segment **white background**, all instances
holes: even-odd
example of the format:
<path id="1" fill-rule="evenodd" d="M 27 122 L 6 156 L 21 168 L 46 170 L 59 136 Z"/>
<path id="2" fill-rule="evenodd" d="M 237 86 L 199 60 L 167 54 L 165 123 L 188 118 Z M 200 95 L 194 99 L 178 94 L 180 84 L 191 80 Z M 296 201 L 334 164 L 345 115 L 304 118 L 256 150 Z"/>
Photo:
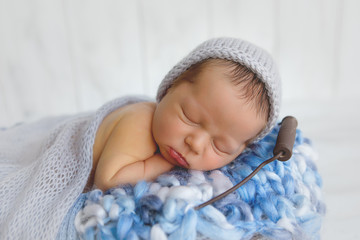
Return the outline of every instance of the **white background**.
<path id="1" fill-rule="evenodd" d="M 360 222 L 360 176 L 359 140 L 360 128 L 359 95 L 360 81 L 360 0 L 251 0 L 115 0 L 111 1 L 77 0 L 50 1 L 46 0 L 0 0 L 0 126 L 11 126 L 17 122 L 34 120 L 49 115 L 69 114 L 82 111 L 94 110 L 110 99 L 129 94 L 143 94 L 154 97 L 159 83 L 170 68 L 196 46 L 208 38 L 222 36 L 239 37 L 255 43 L 270 52 L 278 64 L 283 81 L 283 101 L 282 116 L 293 115 L 299 119 L 299 128 L 313 141 L 315 149 L 319 152 L 318 167 L 324 181 L 324 193 L 328 208 L 322 231 L 322 239 L 360 239 L 360 231 L 357 227 Z"/>

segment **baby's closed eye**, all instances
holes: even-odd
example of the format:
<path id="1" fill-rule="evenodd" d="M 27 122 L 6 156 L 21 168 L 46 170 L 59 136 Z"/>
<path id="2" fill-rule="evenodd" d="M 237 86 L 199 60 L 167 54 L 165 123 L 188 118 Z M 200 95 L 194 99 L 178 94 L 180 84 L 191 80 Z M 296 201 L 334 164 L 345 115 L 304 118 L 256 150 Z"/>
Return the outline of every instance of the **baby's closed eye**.
<path id="1" fill-rule="evenodd" d="M 181 107 L 182 118 L 185 123 L 192 125 L 199 125 L 199 123 L 192 118 L 188 112 L 187 114 L 183 107 Z"/>
<path id="2" fill-rule="evenodd" d="M 217 141 L 213 140 L 212 141 L 212 145 L 214 149 L 217 153 L 222 155 L 227 154 L 225 155 L 230 155 L 230 153 L 222 146 Z"/>

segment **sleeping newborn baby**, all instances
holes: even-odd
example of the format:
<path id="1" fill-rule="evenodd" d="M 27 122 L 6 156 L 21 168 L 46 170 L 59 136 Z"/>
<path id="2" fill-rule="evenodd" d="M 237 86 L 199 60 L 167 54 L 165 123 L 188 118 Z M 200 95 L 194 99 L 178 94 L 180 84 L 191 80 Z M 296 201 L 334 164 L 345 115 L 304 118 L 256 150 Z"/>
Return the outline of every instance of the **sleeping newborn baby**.
<path id="1" fill-rule="evenodd" d="M 126 96 L 109 101 L 94 112 L 82 113 L 66 116 L 52 117 L 29 123 L 20 124 L 0 131 L 0 239 L 54 239 L 67 213 L 82 196 L 82 192 L 88 191 L 95 187 L 105 190 L 123 184 L 134 184 L 141 180 L 152 180 L 176 166 L 187 169 L 208 170 L 219 168 L 231 162 L 251 143 L 257 141 L 266 135 L 276 123 L 279 114 L 280 92 L 280 80 L 273 61 L 266 52 L 250 43 L 238 39 L 226 38 L 218 38 L 206 41 L 200 45 L 174 67 L 165 77 L 159 86 L 156 103 L 140 97 Z"/>
<path id="2" fill-rule="evenodd" d="M 88 187 L 94 186 L 104 190 L 123 184 L 129 183 L 134 184 L 141 180 L 153 180 L 158 176 L 176 166 L 189 169 L 204 170 L 211 170 L 219 168 L 231 162 L 251 143 L 258 140 L 267 134 L 275 124 L 279 113 L 280 91 L 280 81 L 273 62 L 266 52 L 247 42 L 238 39 L 218 38 L 204 42 L 171 70 L 160 85 L 157 98 L 158 102 L 141 102 L 128 105 L 119 108 L 105 117 L 98 129 L 93 148 L 93 166 L 88 182 Z"/>

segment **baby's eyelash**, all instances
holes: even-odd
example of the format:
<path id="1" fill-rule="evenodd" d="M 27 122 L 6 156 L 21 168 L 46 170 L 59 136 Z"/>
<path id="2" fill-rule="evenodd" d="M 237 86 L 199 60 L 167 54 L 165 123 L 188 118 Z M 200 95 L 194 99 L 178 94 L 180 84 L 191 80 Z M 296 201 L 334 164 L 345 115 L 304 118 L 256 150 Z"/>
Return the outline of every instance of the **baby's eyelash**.
<path id="1" fill-rule="evenodd" d="M 183 108 L 181 108 L 182 112 L 182 114 L 186 119 L 186 121 L 192 124 L 198 124 L 196 123 L 187 116 Z"/>
<path id="2" fill-rule="evenodd" d="M 222 154 L 228 154 L 228 153 L 221 150 L 217 147 L 214 141 L 212 141 L 213 148 L 215 148 L 215 150 L 216 150 Z"/>

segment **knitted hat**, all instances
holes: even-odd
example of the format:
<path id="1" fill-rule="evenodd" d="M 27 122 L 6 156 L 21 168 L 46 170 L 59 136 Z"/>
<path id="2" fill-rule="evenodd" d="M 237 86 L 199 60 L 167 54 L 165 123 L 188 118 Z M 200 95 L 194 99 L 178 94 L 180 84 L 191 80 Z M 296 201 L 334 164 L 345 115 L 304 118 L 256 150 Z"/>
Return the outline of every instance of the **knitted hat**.
<path id="1" fill-rule="evenodd" d="M 231 38 L 217 38 L 208 40 L 201 44 L 170 70 L 161 83 L 158 89 L 157 96 L 158 103 L 164 96 L 175 80 L 179 76 L 193 65 L 205 59 L 214 58 L 229 60 L 239 63 L 245 66 L 255 73 L 264 83 L 268 93 L 270 108 L 268 121 L 266 126 L 262 132 L 257 137 L 254 141 L 257 141 L 270 132 L 270 131 L 276 123 L 280 112 L 281 88 L 280 78 L 274 62 L 270 55 L 264 50 L 248 42 L 239 39 Z"/>

